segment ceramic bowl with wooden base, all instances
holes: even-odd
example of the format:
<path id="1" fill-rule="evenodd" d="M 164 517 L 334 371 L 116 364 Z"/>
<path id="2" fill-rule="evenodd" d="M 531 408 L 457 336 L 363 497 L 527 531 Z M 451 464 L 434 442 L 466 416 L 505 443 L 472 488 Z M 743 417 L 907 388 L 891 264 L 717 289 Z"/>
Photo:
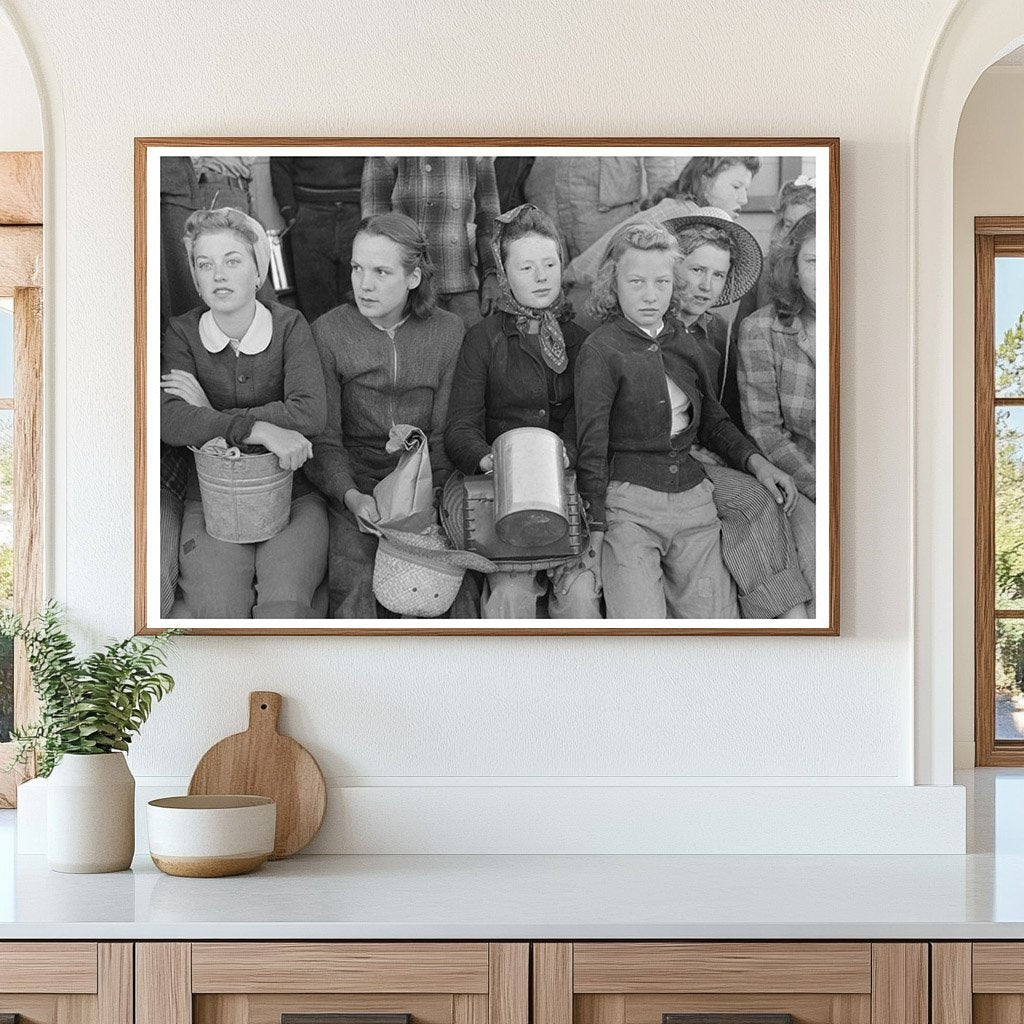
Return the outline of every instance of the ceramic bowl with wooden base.
<path id="1" fill-rule="evenodd" d="M 166 874 L 189 877 L 222 877 L 247 873 L 261 866 L 273 852 L 275 839 L 276 803 L 269 797 L 246 795 L 197 795 L 163 798 L 150 801 L 147 810 L 150 851 L 154 864 Z"/>

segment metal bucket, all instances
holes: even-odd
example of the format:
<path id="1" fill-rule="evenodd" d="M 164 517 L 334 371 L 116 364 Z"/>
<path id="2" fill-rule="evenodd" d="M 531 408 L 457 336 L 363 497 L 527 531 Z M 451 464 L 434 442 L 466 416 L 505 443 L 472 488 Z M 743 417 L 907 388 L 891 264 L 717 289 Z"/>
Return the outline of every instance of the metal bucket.
<path id="1" fill-rule="evenodd" d="M 206 452 L 193 448 L 207 531 L 212 538 L 233 543 L 254 543 L 268 540 L 284 529 L 289 522 L 293 472 L 281 469 L 277 456 L 272 453 L 242 454 L 234 457 Z"/>
<path id="2" fill-rule="evenodd" d="M 569 531 L 569 515 L 564 486 L 564 446 L 557 434 L 543 428 L 523 427 L 508 431 L 496 438 L 493 446 L 495 493 L 495 531 L 505 543 L 525 548 L 544 546 L 560 541 Z"/>

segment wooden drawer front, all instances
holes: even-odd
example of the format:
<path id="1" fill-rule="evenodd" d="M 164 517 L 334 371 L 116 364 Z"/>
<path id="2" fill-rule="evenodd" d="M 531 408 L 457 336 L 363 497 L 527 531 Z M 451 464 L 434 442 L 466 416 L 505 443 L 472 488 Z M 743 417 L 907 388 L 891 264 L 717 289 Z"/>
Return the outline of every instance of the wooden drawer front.
<path id="1" fill-rule="evenodd" d="M 974 943 L 973 948 L 973 981 L 972 988 L 974 993 L 1024 993 L 1024 943 Z"/>
<path id="2" fill-rule="evenodd" d="M 1002 1024 L 1024 1021 L 1024 943 L 974 943 L 973 947 L 971 988 L 973 992 L 971 1021 L 975 1024 Z"/>
<path id="3" fill-rule="evenodd" d="M 205 993 L 487 993 L 489 968 L 488 944 L 479 943 L 193 943 L 191 960 L 192 992 Z"/>
<path id="4" fill-rule="evenodd" d="M 97 943 L 81 942 L 62 943 L 46 942 L 5 942 L 0 945 L 0 993 L 33 993 L 96 994 L 98 985 Z"/>
<path id="5" fill-rule="evenodd" d="M 871 947 L 870 943 L 631 943 L 576 943 L 573 949 L 573 992 L 578 993 L 796 993 L 867 994 L 871 992 Z"/>

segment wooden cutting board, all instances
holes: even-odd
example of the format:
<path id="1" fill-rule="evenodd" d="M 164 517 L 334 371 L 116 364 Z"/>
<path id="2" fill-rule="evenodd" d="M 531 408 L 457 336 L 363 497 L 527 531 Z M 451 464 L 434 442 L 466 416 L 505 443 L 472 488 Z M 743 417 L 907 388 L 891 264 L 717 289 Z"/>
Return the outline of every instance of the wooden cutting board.
<path id="1" fill-rule="evenodd" d="M 279 859 L 292 855 L 305 847 L 319 830 L 326 808 L 326 787 L 320 768 L 310 753 L 294 739 L 281 735 L 277 730 L 282 698 L 277 692 L 256 691 L 249 694 L 249 724 L 247 730 L 227 737 L 216 744 L 201 758 L 192 776 L 188 791 L 189 795 L 235 794 L 259 795 L 273 798 L 277 806 L 275 845 L 270 859 Z"/>

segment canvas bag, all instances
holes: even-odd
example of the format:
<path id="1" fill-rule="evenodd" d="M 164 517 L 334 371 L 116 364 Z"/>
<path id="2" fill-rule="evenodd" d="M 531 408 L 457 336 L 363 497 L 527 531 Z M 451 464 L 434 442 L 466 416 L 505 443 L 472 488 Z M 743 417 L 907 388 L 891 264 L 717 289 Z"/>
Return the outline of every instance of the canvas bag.
<path id="1" fill-rule="evenodd" d="M 406 424 L 392 426 L 385 448 L 388 453 L 400 452 L 398 466 L 374 487 L 373 494 L 380 517 L 379 523 L 387 526 L 421 513 L 431 513 L 433 509 L 433 484 L 427 436 L 422 429 Z"/>
<path id="2" fill-rule="evenodd" d="M 454 551 L 440 528 L 433 502 L 433 486 L 427 438 L 421 429 L 408 425 L 397 425 L 391 428 L 386 448 L 390 452 L 401 451 L 397 467 L 375 486 L 373 494 L 381 517 L 377 522 L 359 521 L 360 529 L 380 537 L 374 563 L 373 588 L 375 597 L 384 607 L 399 614 L 418 617 L 434 617 L 445 613 L 455 601 L 467 568 L 493 573 L 497 567 L 487 559 L 469 552 Z"/>

